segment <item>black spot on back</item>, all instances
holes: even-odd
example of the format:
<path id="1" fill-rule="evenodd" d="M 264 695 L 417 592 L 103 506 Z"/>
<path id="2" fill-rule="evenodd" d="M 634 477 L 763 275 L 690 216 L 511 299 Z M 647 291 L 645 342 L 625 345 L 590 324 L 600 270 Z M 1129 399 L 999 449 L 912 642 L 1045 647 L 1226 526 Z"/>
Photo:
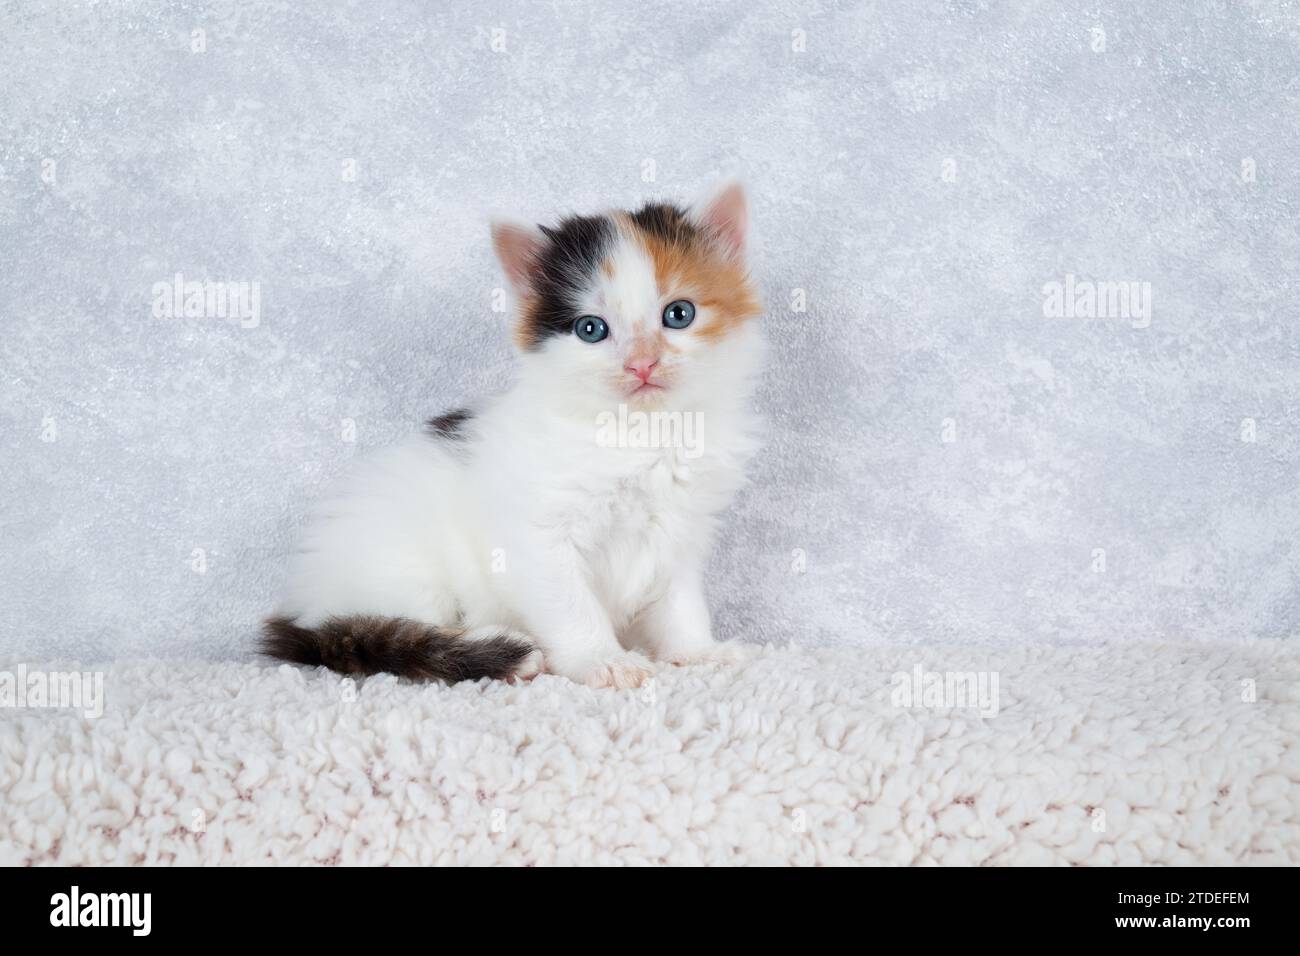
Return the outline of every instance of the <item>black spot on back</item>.
<path id="1" fill-rule="evenodd" d="M 525 320 L 524 335 L 526 347 L 534 350 L 549 336 L 571 334 L 573 325 L 579 314 L 572 305 L 574 293 L 587 283 L 615 243 L 615 229 L 612 221 L 605 217 L 576 216 L 564 219 L 556 228 L 541 227 L 548 241 L 540 257 L 536 286 L 537 298 Z"/>
<path id="2" fill-rule="evenodd" d="M 425 428 L 428 433 L 439 438 L 456 441 L 464 438 L 463 425 L 474 416 L 468 409 L 460 408 L 448 412 L 442 415 L 428 419 Z"/>

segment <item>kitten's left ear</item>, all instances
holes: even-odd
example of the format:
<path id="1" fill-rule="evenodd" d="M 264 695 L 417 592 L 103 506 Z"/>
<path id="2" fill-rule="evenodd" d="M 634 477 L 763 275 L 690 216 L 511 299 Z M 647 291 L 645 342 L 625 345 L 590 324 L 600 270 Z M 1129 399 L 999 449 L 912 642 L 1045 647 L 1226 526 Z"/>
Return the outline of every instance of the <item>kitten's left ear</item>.
<path id="1" fill-rule="evenodd" d="M 736 258 L 744 258 L 749 223 L 748 204 L 744 188 L 739 182 L 733 181 L 723 186 L 706 199 L 693 205 L 690 215 L 695 224 L 707 233 L 725 253 Z"/>
<path id="2" fill-rule="evenodd" d="M 537 227 L 519 223 L 496 220 L 491 223 L 491 232 L 495 252 L 516 295 L 521 300 L 525 300 L 534 295 L 545 237 Z"/>

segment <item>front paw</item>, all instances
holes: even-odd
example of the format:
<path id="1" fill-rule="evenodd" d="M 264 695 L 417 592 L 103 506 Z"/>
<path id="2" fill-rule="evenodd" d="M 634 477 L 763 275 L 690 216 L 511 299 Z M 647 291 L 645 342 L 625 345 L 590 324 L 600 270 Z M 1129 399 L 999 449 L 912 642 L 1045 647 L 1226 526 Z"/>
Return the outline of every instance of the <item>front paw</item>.
<path id="1" fill-rule="evenodd" d="M 697 647 L 678 649 L 668 649 L 657 655 L 657 659 L 675 666 L 684 666 L 702 664 L 716 664 L 735 665 L 751 659 L 757 652 L 757 648 L 737 641 L 731 641 L 723 643 L 715 642 Z"/>
<path id="2" fill-rule="evenodd" d="M 612 655 L 568 669 L 566 676 L 589 687 L 627 689 L 638 687 L 653 674 L 654 666 L 649 659 L 635 652 L 621 651 Z"/>

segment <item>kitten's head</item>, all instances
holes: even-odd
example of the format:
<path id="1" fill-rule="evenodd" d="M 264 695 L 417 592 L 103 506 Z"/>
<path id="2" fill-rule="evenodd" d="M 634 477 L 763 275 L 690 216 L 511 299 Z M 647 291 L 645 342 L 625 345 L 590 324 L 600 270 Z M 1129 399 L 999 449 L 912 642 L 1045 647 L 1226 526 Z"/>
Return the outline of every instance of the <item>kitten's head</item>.
<path id="1" fill-rule="evenodd" d="M 684 407 L 704 401 L 711 392 L 740 386 L 757 350 L 757 330 L 751 327 L 761 308 L 745 264 L 747 205 L 742 187 L 732 184 L 690 210 L 655 202 L 636 211 L 567 218 L 554 228 L 494 223 L 493 243 L 518 301 L 515 334 L 528 374 L 553 382 L 580 400 L 635 405 Z"/>

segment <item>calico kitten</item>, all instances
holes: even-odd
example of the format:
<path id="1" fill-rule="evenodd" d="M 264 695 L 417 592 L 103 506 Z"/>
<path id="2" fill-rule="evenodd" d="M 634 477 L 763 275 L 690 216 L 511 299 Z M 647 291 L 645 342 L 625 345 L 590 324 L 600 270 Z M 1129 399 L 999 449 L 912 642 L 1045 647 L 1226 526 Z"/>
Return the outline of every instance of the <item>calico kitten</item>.
<path id="1" fill-rule="evenodd" d="M 460 409 L 431 420 L 423 432 L 364 461 L 317 507 L 295 556 L 280 612 L 265 624 L 264 650 L 281 659 L 364 675 L 384 671 L 419 679 L 529 678 L 544 669 L 593 686 L 635 687 L 651 673 L 654 660 L 678 663 L 735 657 L 712 636 L 702 577 L 717 518 L 743 479 L 743 465 L 754 448 L 749 396 L 762 354 L 759 301 L 745 264 L 747 208 L 743 189 L 733 184 L 691 209 L 653 202 L 636 211 L 567 218 L 553 228 L 496 223 L 492 230 L 495 249 L 518 302 L 513 334 L 520 353 L 518 381 L 508 392 L 472 410 Z"/>

